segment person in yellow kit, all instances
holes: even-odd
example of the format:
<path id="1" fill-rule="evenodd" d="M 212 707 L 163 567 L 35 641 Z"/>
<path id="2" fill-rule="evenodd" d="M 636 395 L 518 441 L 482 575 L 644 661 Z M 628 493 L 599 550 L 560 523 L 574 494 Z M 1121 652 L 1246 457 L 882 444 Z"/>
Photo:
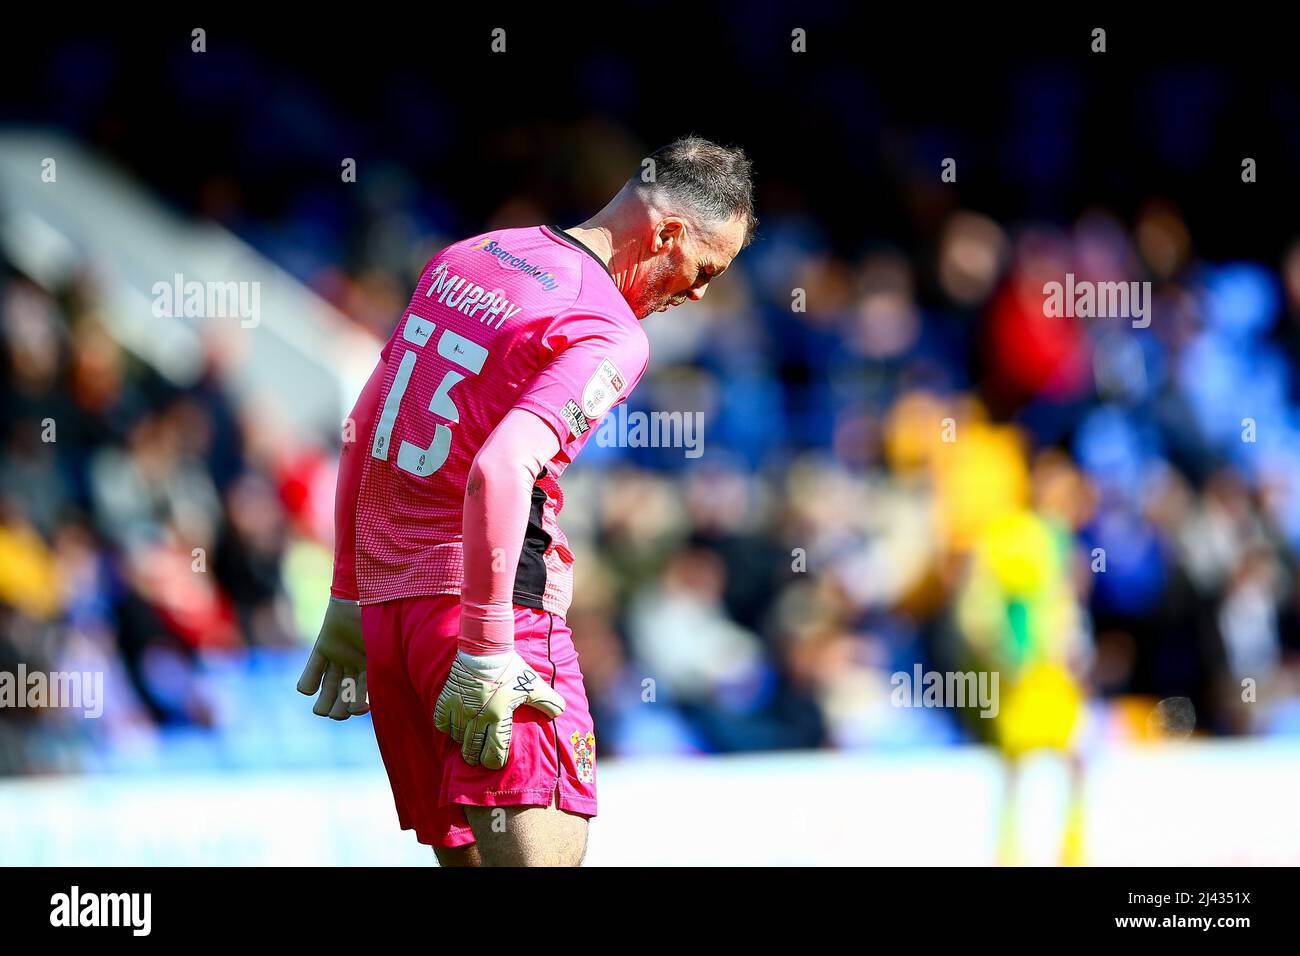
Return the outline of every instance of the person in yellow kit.
<path id="1" fill-rule="evenodd" d="M 1076 752 L 1086 713 L 1084 688 L 1079 673 L 1087 652 L 1080 607 L 1071 580 L 1071 529 L 1030 507 L 1030 482 L 1020 438 L 1015 429 L 972 422 L 949 452 L 935 456 L 940 518 L 953 550 L 965 555 L 966 575 L 957 593 L 956 620 L 970 664 L 999 674 L 1000 706 L 990 729 L 983 720 L 976 729 L 1000 749 L 1006 761 L 1005 796 L 1000 828 L 999 861 L 1008 865 L 1021 861 L 1016 829 L 1020 768 L 1026 754 L 1044 749 L 1065 754 L 1071 783 L 1060 861 L 1068 865 L 1082 862 L 1082 764 Z"/>

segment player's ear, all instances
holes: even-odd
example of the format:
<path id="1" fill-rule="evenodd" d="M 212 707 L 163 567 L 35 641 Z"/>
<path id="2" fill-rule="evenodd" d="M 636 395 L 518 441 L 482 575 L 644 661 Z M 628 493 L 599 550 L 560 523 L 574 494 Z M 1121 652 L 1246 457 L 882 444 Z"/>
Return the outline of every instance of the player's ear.
<path id="1" fill-rule="evenodd" d="M 686 222 L 679 217 L 669 216 L 661 220 L 656 229 L 654 248 L 658 251 L 665 246 L 671 247 L 682 242 L 685 236 Z"/>

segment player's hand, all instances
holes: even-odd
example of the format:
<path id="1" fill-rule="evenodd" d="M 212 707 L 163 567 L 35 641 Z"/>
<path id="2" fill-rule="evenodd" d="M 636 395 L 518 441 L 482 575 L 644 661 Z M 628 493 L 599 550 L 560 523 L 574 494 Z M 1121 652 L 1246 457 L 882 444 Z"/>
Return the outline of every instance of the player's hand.
<path id="1" fill-rule="evenodd" d="M 493 655 L 475 656 L 458 652 L 435 707 L 435 726 L 461 744 L 463 757 L 472 766 L 480 765 L 493 770 L 503 769 L 508 758 L 513 725 L 513 712 L 521 705 L 533 706 L 552 720 L 564 712 L 566 705 L 561 695 L 551 687 L 515 652 Z"/>
<path id="2" fill-rule="evenodd" d="M 361 609 L 358 603 L 331 597 L 322 626 L 305 668 L 297 684 L 297 691 L 310 697 L 319 690 L 320 694 L 312 709 L 315 714 L 345 721 L 349 716 L 365 714 L 369 710 L 366 685 L 364 644 L 361 629 Z"/>

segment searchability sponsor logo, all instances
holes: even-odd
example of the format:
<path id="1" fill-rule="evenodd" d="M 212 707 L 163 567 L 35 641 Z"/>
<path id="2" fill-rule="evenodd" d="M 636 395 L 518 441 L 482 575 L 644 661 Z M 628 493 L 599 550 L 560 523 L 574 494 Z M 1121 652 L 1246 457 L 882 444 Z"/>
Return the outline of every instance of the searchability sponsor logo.
<path id="1" fill-rule="evenodd" d="M 546 267 L 534 265 L 522 257 L 516 256 L 499 245 L 495 239 L 484 238 L 470 248 L 482 251 L 495 257 L 504 265 L 514 268 L 538 280 L 546 291 L 551 291 L 558 287 L 558 282 L 554 275 Z"/>

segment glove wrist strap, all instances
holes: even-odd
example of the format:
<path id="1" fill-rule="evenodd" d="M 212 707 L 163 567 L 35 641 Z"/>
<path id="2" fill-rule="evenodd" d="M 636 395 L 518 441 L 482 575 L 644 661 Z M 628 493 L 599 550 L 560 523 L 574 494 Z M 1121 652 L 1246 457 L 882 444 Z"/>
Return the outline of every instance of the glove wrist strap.
<path id="1" fill-rule="evenodd" d="M 458 656 L 462 663 L 479 677 L 490 680 L 497 680 L 506 667 L 512 655 L 510 652 L 487 654 L 472 654 L 461 650 Z"/>

